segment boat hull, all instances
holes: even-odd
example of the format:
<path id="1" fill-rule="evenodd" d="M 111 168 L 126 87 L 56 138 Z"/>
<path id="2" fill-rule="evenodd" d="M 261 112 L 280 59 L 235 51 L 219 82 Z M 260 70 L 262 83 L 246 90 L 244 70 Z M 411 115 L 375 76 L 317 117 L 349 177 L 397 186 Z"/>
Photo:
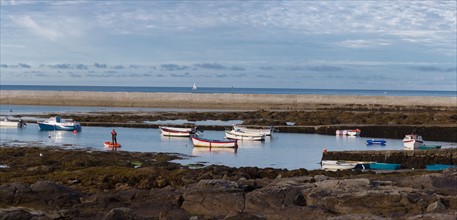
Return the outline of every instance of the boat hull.
<path id="1" fill-rule="evenodd" d="M 386 141 L 384 140 L 378 140 L 374 139 L 372 140 L 367 140 L 367 145 L 376 145 L 374 144 L 381 145 L 385 145 L 386 143 Z"/>
<path id="2" fill-rule="evenodd" d="M 194 137 L 192 137 L 192 141 L 194 146 L 196 147 L 200 147 L 219 148 L 237 148 L 237 140 L 219 141 L 221 140 L 211 140 Z"/>
<path id="3" fill-rule="evenodd" d="M 79 131 L 82 129 L 80 125 L 76 124 L 69 125 L 55 124 L 42 123 L 38 123 L 40 130 L 49 131 L 57 130 L 72 131 L 76 130 Z"/>
<path id="4" fill-rule="evenodd" d="M 265 139 L 265 135 L 263 134 L 249 133 L 230 131 L 226 131 L 225 137 L 229 139 L 235 140 L 239 140 L 258 141 L 264 141 Z"/>
<path id="5" fill-rule="evenodd" d="M 372 163 L 374 164 L 370 164 L 370 168 L 374 170 L 396 170 L 400 169 L 400 164 L 383 163 Z"/>
<path id="6" fill-rule="evenodd" d="M 194 129 L 190 128 L 182 128 L 164 127 L 160 127 L 161 131 L 161 134 L 165 136 L 182 137 L 189 137 L 194 133 Z"/>
<path id="7" fill-rule="evenodd" d="M 457 165 L 453 165 L 439 164 L 429 164 L 431 165 L 426 165 L 426 170 L 432 171 L 436 171 L 448 169 L 453 168 L 457 168 Z"/>
<path id="8" fill-rule="evenodd" d="M 271 127 L 268 129 L 256 129 L 248 128 L 236 125 L 234 125 L 233 128 L 234 130 L 238 130 L 247 133 L 255 133 L 264 134 L 266 136 L 271 136 L 273 128 Z"/>
<path id="9" fill-rule="evenodd" d="M 325 170 L 331 171 L 344 170 L 354 169 L 356 167 L 357 163 L 353 162 L 336 161 L 332 160 L 323 160 L 321 163 L 322 169 Z"/>
<path id="10" fill-rule="evenodd" d="M 0 127 L 20 127 L 20 122 L 8 121 L 0 121 Z"/>
<path id="11" fill-rule="evenodd" d="M 108 142 L 104 142 L 104 146 L 105 148 L 116 149 L 121 148 L 121 144 L 117 143 Z"/>

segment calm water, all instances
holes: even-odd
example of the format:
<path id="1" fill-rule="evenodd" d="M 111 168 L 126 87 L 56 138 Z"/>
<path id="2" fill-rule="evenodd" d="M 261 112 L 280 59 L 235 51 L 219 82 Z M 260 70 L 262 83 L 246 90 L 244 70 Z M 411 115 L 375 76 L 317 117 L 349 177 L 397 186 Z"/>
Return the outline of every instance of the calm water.
<path id="1" fill-rule="evenodd" d="M 282 88 L 227 88 L 205 87 L 199 87 L 196 91 L 192 91 L 191 87 L 125 87 L 103 86 L 51 86 L 29 85 L 0 85 L 0 90 L 30 90 L 53 91 L 88 91 L 111 92 L 160 92 L 199 93 L 225 93 L 248 94 L 308 94 L 331 95 L 353 95 L 376 96 L 450 96 L 454 97 L 457 96 L 457 91 L 435 91 L 413 90 L 360 90 L 352 89 L 354 90 L 344 89 L 304 89 Z"/>
<path id="2" fill-rule="evenodd" d="M 369 138 L 355 137 L 331 136 L 308 134 L 275 133 L 264 142 L 256 142 L 244 141 L 240 142 L 238 150 L 228 149 L 215 149 L 211 151 L 206 148 L 193 148 L 190 138 L 181 138 L 163 137 L 158 129 L 126 128 L 116 127 L 118 134 L 118 140 L 122 145 L 122 151 L 148 152 L 168 152 L 196 156 L 185 160 L 177 161 L 183 164 L 204 163 L 225 165 L 235 167 L 250 166 L 295 169 L 301 168 L 312 169 L 321 169 L 319 164 L 324 147 L 330 151 L 351 150 L 402 150 L 402 140 L 387 139 L 387 146 L 366 146 L 365 141 Z M 102 142 L 111 140 L 110 132 L 113 127 L 83 127 L 82 131 L 76 134 L 66 131 L 40 131 L 37 124 L 30 124 L 25 128 L 21 129 L 15 128 L 0 128 L 0 143 L 15 143 L 19 145 L 22 143 L 33 142 L 45 145 L 73 148 L 82 148 L 89 147 L 104 151 Z M 223 131 L 203 131 L 203 137 L 213 139 L 221 139 L 225 136 Z M 426 142 L 426 144 L 440 144 L 445 148 L 452 147 L 457 147 L 457 143 L 433 142 Z"/>

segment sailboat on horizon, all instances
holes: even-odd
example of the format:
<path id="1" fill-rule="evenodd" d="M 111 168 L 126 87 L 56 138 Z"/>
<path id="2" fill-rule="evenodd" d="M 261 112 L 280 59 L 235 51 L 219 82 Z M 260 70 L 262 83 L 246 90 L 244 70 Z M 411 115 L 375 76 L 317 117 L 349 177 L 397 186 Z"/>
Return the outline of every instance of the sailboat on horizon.
<path id="1" fill-rule="evenodd" d="M 197 87 L 195 81 L 192 87 L 192 90 L 195 91 L 197 90 Z"/>

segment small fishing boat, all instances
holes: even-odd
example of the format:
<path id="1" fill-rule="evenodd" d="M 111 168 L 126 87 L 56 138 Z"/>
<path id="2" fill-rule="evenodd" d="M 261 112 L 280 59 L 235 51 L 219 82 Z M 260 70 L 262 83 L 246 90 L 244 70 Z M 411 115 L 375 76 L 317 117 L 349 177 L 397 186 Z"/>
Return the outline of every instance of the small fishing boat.
<path id="1" fill-rule="evenodd" d="M 385 145 L 386 143 L 386 141 L 381 139 L 373 139 L 369 140 L 366 140 L 367 144 L 368 145 L 372 145 L 376 144 Z"/>
<path id="2" fill-rule="evenodd" d="M 357 163 L 355 162 L 344 161 L 332 160 L 322 160 L 321 162 L 321 166 L 323 170 L 335 171 L 340 170 L 346 170 L 353 169 L 356 167 Z"/>
<path id="3" fill-rule="evenodd" d="M 435 171 L 443 170 L 453 168 L 457 168 L 457 165 L 453 165 L 439 164 L 429 164 L 431 165 L 426 165 L 426 170 Z"/>
<path id="4" fill-rule="evenodd" d="M 114 150 L 120 148 L 121 148 L 121 144 L 119 143 L 115 143 L 107 141 L 108 142 L 104 142 L 104 146 L 105 148 L 109 148 Z"/>
<path id="5" fill-rule="evenodd" d="M 219 148 L 236 148 L 238 147 L 237 142 L 237 140 L 213 140 L 201 138 L 194 136 L 192 138 L 193 145 L 196 147 L 200 147 Z"/>
<path id="6" fill-rule="evenodd" d="M 361 130 L 359 129 L 353 129 L 349 130 L 337 130 L 335 131 L 336 135 L 342 135 L 355 136 L 359 136 L 361 132 Z"/>
<path id="7" fill-rule="evenodd" d="M 374 170 L 396 170 L 400 169 L 401 164 L 387 163 L 372 163 L 374 164 L 370 164 L 370 168 Z"/>
<path id="8" fill-rule="evenodd" d="M 273 131 L 273 127 L 271 126 L 267 129 L 257 129 L 249 128 L 239 125 L 233 125 L 233 130 L 237 130 L 249 133 L 254 133 L 265 134 L 267 136 L 271 136 Z"/>
<path id="9" fill-rule="evenodd" d="M 361 132 L 361 130 L 359 129 L 352 129 L 354 130 L 349 130 L 347 131 L 347 135 L 352 136 L 359 136 Z"/>
<path id="10" fill-rule="evenodd" d="M 416 149 L 423 150 L 430 150 L 437 149 L 441 149 L 441 145 L 422 145 L 420 146 Z"/>
<path id="11" fill-rule="evenodd" d="M 38 121 L 39 128 L 42 130 L 50 131 L 55 130 L 75 131 L 80 131 L 82 128 L 79 122 L 74 121 L 70 119 L 63 119 L 62 120 L 60 116 L 55 116 L 43 121 Z"/>
<path id="12" fill-rule="evenodd" d="M 422 136 L 414 134 L 409 134 L 404 136 L 406 137 L 403 139 L 404 147 L 405 150 L 412 150 L 417 149 L 421 146 L 424 145 L 424 140 L 423 142 Z"/>
<path id="13" fill-rule="evenodd" d="M 259 141 L 264 141 L 265 139 L 265 134 L 261 133 L 256 133 L 244 132 L 240 130 L 226 130 L 225 133 L 225 137 L 228 139 L 242 140 Z"/>
<path id="14" fill-rule="evenodd" d="M 0 127 L 6 127 L 17 128 L 21 128 L 25 126 L 27 124 L 21 120 L 17 121 L 12 121 L 7 118 L 3 119 L 5 120 L 0 121 Z"/>
<path id="15" fill-rule="evenodd" d="M 165 136 L 184 137 L 189 137 L 196 132 L 196 129 L 194 128 L 188 128 L 172 127 L 168 127 L 160 126 L 161 134 Z"/>

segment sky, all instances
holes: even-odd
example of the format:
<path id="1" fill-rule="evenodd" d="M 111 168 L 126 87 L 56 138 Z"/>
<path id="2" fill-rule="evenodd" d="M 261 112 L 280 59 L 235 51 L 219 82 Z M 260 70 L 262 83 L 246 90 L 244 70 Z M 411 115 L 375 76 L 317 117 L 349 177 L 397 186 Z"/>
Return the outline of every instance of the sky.
<path id="1" fill-rule="evenodd" d="M 102 1 L 80 0 L 69 1 L 39 0 L 1 0 L 0 53 L 0 85 L 57 85 L 190 87 L 195 83 L 200 87 L 287 88 L 322 89 L 432 90 L 457 91 L 457 1 L 229 1 Z"/>

